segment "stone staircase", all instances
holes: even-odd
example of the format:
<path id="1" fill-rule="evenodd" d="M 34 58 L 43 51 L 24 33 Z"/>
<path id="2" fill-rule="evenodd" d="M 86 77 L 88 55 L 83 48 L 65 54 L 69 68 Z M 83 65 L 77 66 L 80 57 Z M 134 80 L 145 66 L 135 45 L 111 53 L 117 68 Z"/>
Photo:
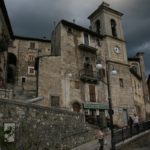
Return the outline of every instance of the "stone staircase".
<path id="1" fill-rule="evenodd" d="M 13 94 L 12 99 L 24 101 L 25 100 L 31 99 L 37 97 L 35 96 L 36 92 L 35 90 L 27 90 L 23 89 L 21 85 L 16 85 L 14 86 L 10 84 L 8 84 L 7 87 L 7 89 L 11 89 L 13 92 Z"/>

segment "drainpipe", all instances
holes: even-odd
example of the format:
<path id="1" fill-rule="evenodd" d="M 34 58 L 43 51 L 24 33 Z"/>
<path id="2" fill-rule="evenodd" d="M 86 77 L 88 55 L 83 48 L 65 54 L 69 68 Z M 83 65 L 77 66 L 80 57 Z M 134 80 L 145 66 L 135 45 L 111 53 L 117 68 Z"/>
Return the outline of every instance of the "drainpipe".
<path id="1" fill-rule="evenodd" d="M 39 75 L 39 57 L 37 57 L 36 60 L 36 97 L 38 97 L 38 89 Z"/>

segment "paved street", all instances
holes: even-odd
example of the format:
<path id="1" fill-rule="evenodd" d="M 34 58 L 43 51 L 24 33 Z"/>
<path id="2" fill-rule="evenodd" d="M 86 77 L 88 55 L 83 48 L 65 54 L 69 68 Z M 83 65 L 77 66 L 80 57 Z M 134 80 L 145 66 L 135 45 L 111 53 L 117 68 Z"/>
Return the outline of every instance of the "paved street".
<path id="1" fill-rule="evenodd" d="M 99 150 L 100 145 L 98 141 L 99 140 L 96 140 L 92 141 L 88 143 L 82 145 L 71 150 Z M 104 150 L 109 150 L 110 148 L 110 135 L 109 135 L 106 137 L 105 138 Z"/>
<path id="2" fill-rule="evenodd" d="M 98 140 L 93 140 L 95 141 L 92 141 L 88 143 L 86 143 L 71 150 L 99 150 L 100 144 L 99 145 Z M 150 150 L 150 142 L 145 141 L 142 145 L 140 142 L 137 146 L 137 148 L 133 148 L 131 145 L 131 149 L 129 146 L 128 150 Z M 110 140 L 110 134 L 108 134 L 105 138 L 104 150 L 110 150 L 111 141 Z M 139 148 L 138 146 L 139 144 Z"/>
<path id="3" fill-rule="evenodd" d="M 150 147 L 144 147 L 140 148 L 132 149 L 133 150 L 150 150 Z"/>
<path id="4" fill-rule="evenodd" d="M 150 143 L 149 143 L 145 145 L 143 145 L 143 146 L 139 148 L 129 149 L 130 150 L 150 150 Z"/>

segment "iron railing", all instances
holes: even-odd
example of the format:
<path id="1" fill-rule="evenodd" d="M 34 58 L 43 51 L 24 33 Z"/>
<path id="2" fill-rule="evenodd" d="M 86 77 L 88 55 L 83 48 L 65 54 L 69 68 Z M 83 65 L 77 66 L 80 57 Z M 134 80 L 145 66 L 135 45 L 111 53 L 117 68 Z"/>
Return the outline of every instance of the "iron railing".
<path id="1" fill-rule="evenodd" d="M 124 127 L 118 130 L 114 131 L 114 141 L 116 144 L 121 142 L 129 138 L 131 138 L 131 137 L 143 132 L 150 129 L 150 121 L 146 121 L 148 122 L 143 122 L 138 124 L 138 126 L 133 125 L 132 127 Z"/>
<path id="2" fill-rule="evenodd" d="M 100 80 L 101 77 L 100 76 L 96 71 L 93 71 L 89 69 L 85 70 L 87 69 L 82 69 L 84 70 L 80 70 L 80 79 L 86 81 L 91 81 L 98 82 L 96 81 Z"/>

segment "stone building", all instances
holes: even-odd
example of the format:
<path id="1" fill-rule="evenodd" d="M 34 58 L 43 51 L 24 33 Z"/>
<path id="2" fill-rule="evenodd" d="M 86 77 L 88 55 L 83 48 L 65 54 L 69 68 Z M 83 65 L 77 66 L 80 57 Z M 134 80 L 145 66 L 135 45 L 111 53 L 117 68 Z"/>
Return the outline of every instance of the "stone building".
<path id="1" fill-rule="evenodd" d="M 13 33 L 9 19 L 5 5 L 4 0 L 1 0 L 0 3 L 0 88 L 2 89 L 6 88 L 7 72 L 7 54 L 8 46 L 10 41 L 13 37 Z"/>
<path id="2" fill-rule="evenodd" d="M 142 72 L 141 75 L 142 81 L 131 71 L 132 63 L 132 59 L 128 61 L 126 49 L 126 45 L 121 24 L 121 17 L 123 14 L 109 7 L 109 5 L 103 2 L 88 18 L 90 19 L 90 28 L 88 29 L 74 23 L 63 20 L 58 23 L 54 30 L 51 38 L 52 42 L 51 56 L 46 58 L 41 58 L 39 66 L 39 84 L 38 95 L 45 97 L 44 101 L 39 104 L 51 107 L 59 107 L 78 112 L 83 112 L 87 115 L 94 117 L 98 116 L 102 119 L 108 115 L 108 84 L 110 88 L 113 108 L 114 112 L 114 122 L 121 125 L 127 125 L 128 115 L 137 112 L 142 119 L 145 119 L 145 111 L 143 112 L 145 108 L 144 101 L 144 72 L 145 74 L 144 66 L 144 62 L 139 63 Z M 99 70 L 95 67 L 97 63 L 102 64 L 103 68 Z M 139 91 L 136 88 L 133 84 L 134 80 L 139 87 Z M 111 74 L 114 70 L 118 71 L 116 75 Z M 134 93 L 137 93 L 140 91 L 138 99 Z M 137 109 L 140 104 L 142 104 L 141 110 Z M 144 61 L 140 54 L 138 59 Z"/>
<path id="3" fill-rule="evenodd" d="M 44 96 L 44 100 L 37 104 L 50 107 L 58 107 L 72 111 L 85 113 L 88 118 L 100 118 L 104 125 L 106 124 L 106 117 L 108 117 L 109 103 L 108 99 L 111 98 L 114 115 L 114 124 L 127 125 L 128 115 L 135 113 L 143 120 L 145 119 L 146 113 L 145 109 L 146 103 L 149 99 L 145 76 L 144 57 L 143 53 L 139 53 L 133 58 L 127 58 L 126 45 L 121 23 L 121 18 L 123 14 L 109 7 L 109 4 L 103 2 L 88 18 L 90 21 L 90 27 L 89 29 L 65 20 L 61 20 L 54 29 L 52 35 L 51 40 L 15 36 L 15 40 L 11 42 L 8 52 L 8 61 L 7 80 L 9 87 L 13 89 L 15 99 L 26 99 L 38 96 Z"/>
<path id="4" fill-rule="evenodd" d="M 146 102 L 146 106 L 147 118 L 150 119 L 150 98 L 148 102 Z M 150 76 L 149 74 L 147 81 L 148 91 L 150 97 Z"/>
<path id="5" fill-rule="evenodd" d="M 37 75 L 35 69 L 35 61 L 38 60 L 39 57 L 46 56 L 50 54 L 51 45 L 50 40 L 34 38 L 25 37 L 15 36 L 15 39 L 12 41 L 8 51 L 8 78 L 7 83 L 13 88 L 14 92 L 14 98 L 17 99 L 19 98 L 24 99 L 31 98 L 36 96 L 36 92 L 38 88 L 37 81 Z M 22 98 L 21 96 L 22 94 Z"/>
<path id="6" fill-rule="evenodd" d="M 136 111 L 138 115 L 141 120 L 145 120 L 146 114 L 146 102 L 147 102 L 149 98 L 147 90 L 146 80 L 144 64 L 144 53 L 137 53 L 135 57 L 132 58 L 128 58 L 129 63 L 130 65 L 131 79 L 132 83 L 133 95 L 134 102 L 136 109 Z"/>

